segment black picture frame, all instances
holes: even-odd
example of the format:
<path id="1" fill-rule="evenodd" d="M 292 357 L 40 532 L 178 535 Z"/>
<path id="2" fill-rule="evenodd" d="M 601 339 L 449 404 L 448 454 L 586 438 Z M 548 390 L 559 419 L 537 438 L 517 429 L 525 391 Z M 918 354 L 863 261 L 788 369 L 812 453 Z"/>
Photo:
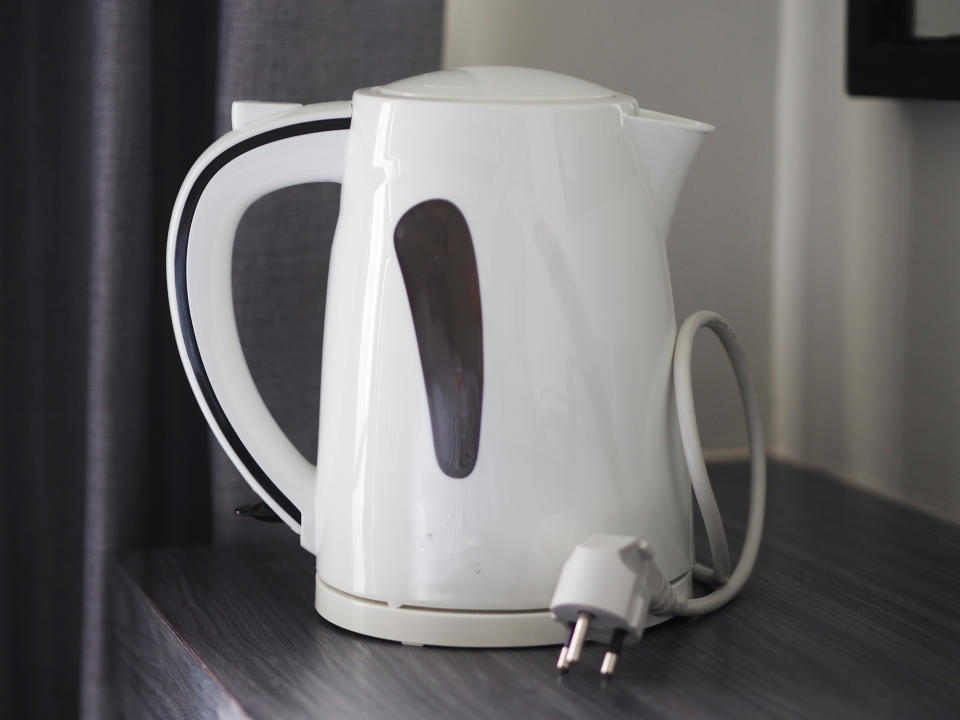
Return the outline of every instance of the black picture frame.
<path id="1" fill-rule="evenodd" d="M 851 95 L 953 100 L 960 100 L 960 37 L 926 39 L 913 36 L 914 0 L 847 0 L 847 92 Z"/>

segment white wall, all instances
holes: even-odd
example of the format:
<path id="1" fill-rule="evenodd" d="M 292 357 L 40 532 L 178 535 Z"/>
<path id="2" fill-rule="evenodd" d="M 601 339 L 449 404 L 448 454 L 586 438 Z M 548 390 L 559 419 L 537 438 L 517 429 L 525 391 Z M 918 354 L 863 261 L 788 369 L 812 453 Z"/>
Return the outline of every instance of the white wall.
<path id="1" fill-rule="evenodd" d="M 960 519 L 960 299 L 957 291 L 960 250 L 960 103 L 847 97 L 843 85 L 845 19 L 842 3 L 782 0 L 780 92 L 782 110 L 790 110 L 789 121 L 780 112 L 777 175 L 789 184 L 789 196 L 775 210 L 776 219 L 790 218 L 790 229 L 774 236 L 772 374 L 775 451 L 794 459 L 822 466 L 857 483 L 952 519 Z"/>
<path id="2" fill-rule="evenodd" d="M 635 95 L 644 106 L 708 121 L 718 126 L 694 164 L 676 214 L 669 249 L 678 313 L 709 306 L 726 314 L 742 336 L 764 394 L 773 453 L 820 466 L 857 483 L 960 520 L 960 293 L 956 292 L 960 256 L 960 104 L 847 97 L 844 91 L 844 2 L 729 0 L 720 4 L 693 0 L 594 1 L 560 0 L 447 0 L 445 65 L 518 64 L 568 72 Z M 731 419 L 739 416 L 729 376 L 717 347 L 701 350 L 697 368 L 698 405 L 706 448 L 739 448 L 744 434 Z"/>
<path id="3" fill-rule="evenodd" d="M 902 460 L 898 489 L 901 494 L 923 506 L 939 510 L 941 514 L 960 520 L 960 102 L 910 103 L 909 114 L 912 148 L 912 179 L 909 226 L 905 241 L 908 249 L 906 297 L 902 439 Z"/>
<path id="4" fill-rule="evenodd" d="M 906 240 L 909 205 L 909 119 L 901 101 L 847 97 L 844 90 L 844 4 L 786 0 L 782 2 L 777 146 L 778 199 L 772 287 L 774 450 L 789 457 L 823 466 L 886 491 L 893 491 L 900 472 L 899 420 L 901 416 Z"/>

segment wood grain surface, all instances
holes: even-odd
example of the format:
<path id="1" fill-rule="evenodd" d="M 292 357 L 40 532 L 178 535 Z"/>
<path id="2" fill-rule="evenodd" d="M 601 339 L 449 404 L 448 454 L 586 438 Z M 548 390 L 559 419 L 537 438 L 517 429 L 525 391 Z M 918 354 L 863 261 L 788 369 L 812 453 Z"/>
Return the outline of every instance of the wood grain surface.
<path id="1" fill-rule="evenodd" d="M 755 573 L 739 598 L 716 614 L 694 619 L 675 619 L 649 631 L 640 644 L 626 648 L 613 680 L 603 681 L 598 671 L 603 648 L 588 644 L 579 667 L 562 677 L 553 669 L 557 648 L 470 650 L 410 647 L 353 634 L 328 624 L 313 610 L 313 558 L 290 541 L 256 547 L 170 549 L 129 555 L 116 562 L 113 578 L 112 673 L 120 715 L 133 718 L 362 718 L 953 717 L 960 713 L 960 528 L 840 484 L 819 474 L 771 463 L 766 531 Z M 713 465 L 711 472 L 734 549 L 740 547 L 746 506 L 746 466 L 741 464 Z"/>

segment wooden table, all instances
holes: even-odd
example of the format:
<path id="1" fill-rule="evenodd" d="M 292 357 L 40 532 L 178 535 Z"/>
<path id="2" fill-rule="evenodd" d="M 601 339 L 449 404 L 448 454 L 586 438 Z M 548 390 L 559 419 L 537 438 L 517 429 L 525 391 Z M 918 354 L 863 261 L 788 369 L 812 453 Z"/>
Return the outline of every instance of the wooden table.
<path id="1" fill-rule="evenodd" d="M 765 539 L 754 575 L 739 598 L 716 614 L 696 619 L 675 619 L 647 632 L 641 644 L 625 649 L 614 679 L 605 683 L 598 672 L 602 648 L 588 644 L 581 665 L 563 677 L 553 668 L 558 649 L 472 650 L 410 647 L 360 636 L 331 626 L 313 611 L 313 558 L 290 542 L 257 547 L 169 549 L 125 556 L 114 567 L 111 663 L 116 700 L 124 717 L 348 718 L 809 717 L 959 717 L 960 705 L 960 528 L 803 470 L 772 463 Z M 734 548 L 740 547 L 746 505 L 746 466 L 732 463 L 710 469 Z"/>

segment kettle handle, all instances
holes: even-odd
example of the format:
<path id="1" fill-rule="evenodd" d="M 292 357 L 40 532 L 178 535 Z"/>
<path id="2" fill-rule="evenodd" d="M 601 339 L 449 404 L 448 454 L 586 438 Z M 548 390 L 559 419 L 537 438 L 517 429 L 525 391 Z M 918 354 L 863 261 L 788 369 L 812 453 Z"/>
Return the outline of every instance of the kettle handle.
<path id="1" fill-rule="evenodd" d="M 294 531 L 300 533 L 302 514 L 310 509 L 316 486 L 316 469 L 298 451 L 273 418 L 256 387 L 241 349 L 232 299 L 231 262 L 236 231 L 242 215 L 253 202 L 276 189 L 311 182 L 341 182 L 352 110 L 349 101 L 306 106 L 276 105 L 287 112 L 270 115 L 271 105 L 262 104 L 254 115 L 265 116 L 223 136 L 201 155 L 186 177 L 175 204 L 168 236 L 167 261 L 168 296 L 178 348 L 191 388 L 217 440 L 250 486 Z M 234 113 L 235 121 L 245 113 Z"/>

